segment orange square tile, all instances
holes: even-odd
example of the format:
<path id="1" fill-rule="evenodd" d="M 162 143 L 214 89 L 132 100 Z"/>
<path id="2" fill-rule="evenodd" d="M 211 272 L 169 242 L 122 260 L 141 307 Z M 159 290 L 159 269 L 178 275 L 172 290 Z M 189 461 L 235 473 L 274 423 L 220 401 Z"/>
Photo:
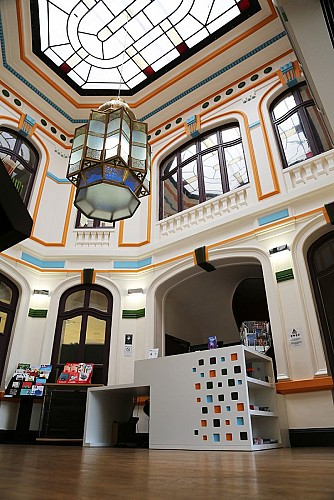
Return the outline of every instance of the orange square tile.
<path id="1" fill-rule="evenodd" d="M 232 441 L 232 434 L 231 433 L 227 433 L 226 436 L 226 440 L 228 441 Z"/>
<path id="2" fill-rule="evenodd" d="M 216 370 L 210 370 L 209 372 L 209 376 L 212 378 L 216 377 Z"/>
<path id="3" fill-rule="evenodd" d="M 214 413 L 221 413 L 221 406 L 217 405 L 215 406 L 214 407 Z"/>
<path id="4" fill-rule="evenodd" d="M 201 398 L 198 397 L 197 400 L 198 404 L 199 403 L 201 402 Z"/>
<path id="5" fill-rule="evenodd" d="M 244 411 L 244 403 L 237 403 L 237 411 Z"/>
<path id="6" fill-rule="evenodd" d="M 238 356 L 237 353 L 232 353 L 231 356 L 231 361 L 235 361 L 238 360 Z"/>
<path id="7" fill-rule="evenodd" d="M 225 420 L 225 425 L 230 425 L 230 420 Z"/>
<path id="8" fill-rule="evenodd" d="M 207 436 L 205 435 L 203 435 L 202 439 L 204 440 L 202 441 L 207 441 Z"/>
<path id="9" fill-rule="evenodd" d="M 195 385 L 195 389 L 198 390 L 202 389 L 201 388 L 201 384 L 200 383 L 196 383 Z"/>
<path id="10" fill-rule="evenodd" d="M 207 421 L 205 420 L 201 420 L 201 426 L 203 427 L 207 427 Z"/>

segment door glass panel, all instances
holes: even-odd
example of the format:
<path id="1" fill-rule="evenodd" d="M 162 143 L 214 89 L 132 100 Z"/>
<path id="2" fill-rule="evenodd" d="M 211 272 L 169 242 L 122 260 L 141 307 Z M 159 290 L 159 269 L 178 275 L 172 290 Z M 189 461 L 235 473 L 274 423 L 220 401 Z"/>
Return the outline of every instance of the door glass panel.
<path id="1" fill-rule="evenodd" d="M 82 319 L 81 315 L 73 318 L 69 319 L 63 321 L 61 346 L 59 359 L 59 363 L 74 362 L 79 361 L 79 346 L 81 326 Z"/>
<path id="2" fill-rule="evenodd" d="M 193 206 L 199 204 L 199 190 L 197 170 L 197 161 L 193 161 L 186 165 L 182 169 L 182 190 L 183 208 L 184 210 Z"/>
<path id="3" fill-rule="evenodd" d="M 298 114 L 294 113 L 291 117 L 286 120 L 277 126 L 288 166 L 293 165 L 306 159 L 313 156 L 311 149 L 306 137 L 301 123 Z"/>
<path id="4" fill-rule="evenodd" d="M 5 328 L 7 317 L 7 313 L 0 311 L 0 334 L 4 334 Z"/>
<path id="5" fill-rule="evenodd" d="M 102 364 L 103 362 L 104 345 L 105 341 L 106 327 L 106 321 L 98 319 L 92 316 L 89 316 L 87 322 L 86 338 L 85 347 L 84 358 L 83 362 L 89 362 L 93 363 Z"/>
<path id="6" fill-rule="evenodd" d="M 108 308 L 108 302 L 107 298 L 104 294 L 100 292 L 95 290 L 91 290 L 90 294 L 90 298 L 89 307 L 100 310 L 100 311 L 107 312 Z"/>
<path id="7" fill-rule="evenodd" d="M 230 190 L 233 190 L 247 183 L 248 183 L 248 176 L 242 145 L 241 143 L 236 145 L 225 148 L 224 149 L 227 171 L 229 186 Z"/>
<path id="8" fill-rule="evenodd" d="M 10 304 L 12 300 L 12 291 L 5 283 L 1 282 L 0 283 L 0 301 L 7 304 Z"/>
<path id="9" fill-rule="evenodd" d="M 64 309 L 65 311 L 69 311 L 74 309 L 84 307 L 85 290 L 80 290 L 71 294 L 66 300 Z"/>
<path id="10" fill-rule="evenodd" d="M 177 173 L 175 172 L 172 176 L 163 181 L 163 218 L 170 216 L 178 212 L 178 207 L 177 184 Z"/>
<path id="11" fill-rule="evenodd" d="M 218 153 L 219 152 L 215 151 L 202 156 L 203 168 L 204 179 L 205 187 L 206 199 L 210 199 L 223 193 L 223 189 L 222 189 L 220 169 L 219 162 Z"/>

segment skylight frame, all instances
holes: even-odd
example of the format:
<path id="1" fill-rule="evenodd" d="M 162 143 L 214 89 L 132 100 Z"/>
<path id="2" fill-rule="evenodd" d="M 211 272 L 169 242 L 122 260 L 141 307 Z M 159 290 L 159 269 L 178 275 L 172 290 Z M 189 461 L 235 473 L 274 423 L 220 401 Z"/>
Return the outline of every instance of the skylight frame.
<path id="1" fill-rule="evenodd" d="M 148 61 L 141 57 L 142 52 L 147 58 L 150 51 L 146 49 L 150 40 L 146 28 L 143 35 L 137 40 L 130 28 L 133 21 L 127 13 L 135 8 L 138 12 L 140 4 L 152 8 L 159 0 L 124 0 L 122 4 L 127 4 L 126 16 L 123 9 L 119 15 L 110 21 L 111 16 L 102 22 L 98 34 L 100 39 L 96 43 L 97 35 L 85 34 L 79 30 L 83 23 L 85 16 L 78 20 L 73 13 L 83 12 L 89 3 L 103 5 L 103 14 L 111 2 L 107 0 L 75 0 L 69 1 L 64 4 L 58 0 L 30 0 L 31 14 L 33 52 L 80 95 L 103 95 L 117 93 L 120 89 L 121 95 L 133 95 L 205 47 L 237 26 L 260 10 L 259 0 L 224 0 L 224 5 L 229 5 L 231 9 L 238 7 L 240 13 L 235 17 L 213 33 L 209 34 L 207 27 L 201 28 L 207 31 L 207 36 L 190 47 L 190 38 L 196 39 L 196 33 L 186 39 L 178 30 L 182 21 L 175 25 L 169 21 L 182 13 L 176 10 L 158 26 L 152 26 L 152 31 L 160 35 L 161 43 L 170 48 L 170 52 L 165 51 L 160 59 Z M 65 43 L 64 29 L 60 34 L 61 50 L 55 40 L 55 34 L 44 30 L 41 42 L 40 31 L 40 15 L 46 15 L 48 5 L 59 10 L 59 5 L 71 5 L 72 16 L 67 16 L 68 24 L 76 23 L 79 29 L 71 35 L 71 41 L 67 31 L 67 41 L 72 43 Z M 107 46 L 104 40 L 109 34 L 110 26 L 114 26 L 122 14 L 122 22 L 118 23 L 117 34 L 126 30 L 130 32 L 123 38 L 127 50 L 119 53 L 115 59 L 117 66 L 114 70 L 108 69 L 112 47 L 109 42 L 109 59 L 102 59 Z M 188 7 L 188 15 L 200 0 L 173 0 L 182 8 Z M 88 53 L 86 48 L 93 45 L 83 40 L 93 40 L 95 36 L 94 55 Z M 210 0 L 211 7 L 222 5 L 222 0 Z M 85 83 L 85 75 L 96 75 L 95 80 Z M 102 68 L 95 67 L 91 64 L 98 59 L 99 54 Z M 86 21 L 86 31 L 96 31 L 95 25 L 91 28 Z M 120 85 L 121 75 L 128 86 Z M 122 36 L 118 36 L 119 48 L 121 44 Z M 136 15 L 143 19 L 143 11 Z M 76 65 L 75 63 L 81 56 L 81 61 Z M 103 77 L 98 83 L 99 75 Z M 140 53 L 136 53 L 137 45 Z M 63 14 L 63 20 L 67 17 Z M 132 78 L 128 75 L 132 72 Z M 244 7 L 248 8 L 241 12 Z"/>

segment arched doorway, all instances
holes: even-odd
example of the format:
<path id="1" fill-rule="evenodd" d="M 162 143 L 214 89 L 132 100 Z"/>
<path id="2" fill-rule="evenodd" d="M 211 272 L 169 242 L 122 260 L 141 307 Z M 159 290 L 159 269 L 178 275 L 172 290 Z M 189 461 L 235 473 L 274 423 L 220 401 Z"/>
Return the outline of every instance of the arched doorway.
<path id="1" fill-rule="evenodd" d="M 165 337 L 165 355 L 187 352 L 187 343 L 190 350 L 196 350 L 207 345 L 209 336 L 215 335 L 218 341 L 226 345 L 240 342 L 239 328 L 242 321 L 249 320 L 268 320 L 269 316 L 261 264 L 257 259 L 249 257 L 240 257 L 222 259 L 213 263 L 217 269 L 209 274 L 196 268 L 189 269 L 170 279 L 170 286 L 167 290 L 163 304 L 163 333 Z M 249 309 L 245 310 L 246 306 L 240 307 L 236 315 L 235 306 L 239 297 L 238 286 L 246 280 L 252 280 L 253 285 L 258 287 L 258 313 L 260 317 L 249 316 Z M 234 297 L 237 291 L 237 298 L 235 302 Z"/>
<path id="2" fill-rule="evenodd" d="M 92 383 L 107 384 L 108 380 L 108 373 L 113 299 L 111 293 L 102 286 L 83 284 L 75 286 L 64 292 L 60 299 L 51 363 L 53 367 L 53 378 L 57 380 L 66 362 L 79 362 L 94 363 Z"/>
<path id="3" fill-rule="evenodd" d="M 307 257 L 317 308 L 328 367 L 332 375 L 334 374 L 334 230 L 320 238 L 313 243 L 308 250 Z"/>
<path id="4" fill-rule="evenodd" d="M 0 273 L 0 381 L 2 378 L 9 344 L 11 335 L 12 327 L 16 311 L 19 293 L 18 289 L 15 284 L 6 277 Z"/>

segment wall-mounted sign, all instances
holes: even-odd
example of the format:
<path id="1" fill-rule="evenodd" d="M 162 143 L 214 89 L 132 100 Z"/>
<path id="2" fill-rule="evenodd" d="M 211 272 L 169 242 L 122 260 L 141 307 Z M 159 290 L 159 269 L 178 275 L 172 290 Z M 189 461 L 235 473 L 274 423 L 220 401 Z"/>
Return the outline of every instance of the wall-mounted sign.
<path id="1" fill-rule="evenodd" d="M 304 341 L 301 328 L 299 327 L 291 327 L 293 328 L 288 329 L 288 338 L 289 348 L 292 349 L 299 348 L 303 348 L 304 346 Z"/>

